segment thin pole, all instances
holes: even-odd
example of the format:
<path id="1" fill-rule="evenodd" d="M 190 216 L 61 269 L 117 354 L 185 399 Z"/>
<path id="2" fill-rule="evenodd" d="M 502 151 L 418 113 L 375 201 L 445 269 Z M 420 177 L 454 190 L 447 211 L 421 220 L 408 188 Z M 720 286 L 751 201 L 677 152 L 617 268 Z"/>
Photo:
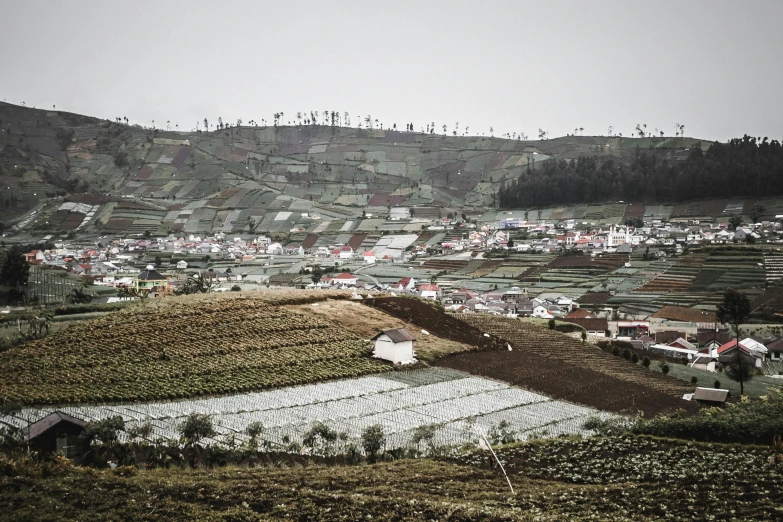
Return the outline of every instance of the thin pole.
<path id="1" fill-rule="evenodd" d="M 489 449 L 502 471 L 506 479 L 512 494 L 514 494 L 513 487 L 507 474 L 501 462 L 494 451 L 491 445 L 483 433 L 478 433 L 483 440 Z"/>

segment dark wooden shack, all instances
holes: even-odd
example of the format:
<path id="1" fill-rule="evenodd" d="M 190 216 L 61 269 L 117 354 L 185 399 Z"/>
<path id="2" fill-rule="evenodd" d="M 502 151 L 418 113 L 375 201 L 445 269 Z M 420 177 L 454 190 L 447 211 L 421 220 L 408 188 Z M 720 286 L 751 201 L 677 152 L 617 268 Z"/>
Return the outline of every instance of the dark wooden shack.
<path id="1" fill-rule="evenodd" d="M 85 430 L 86 422 L 62 412 L 56 411 L 29 425 L 25 432 L 25 437 L 32 450 L 44 455 L 60 451 L 66 458 L 77 459 L 83 455 L 87 448 L 87 444 L 80 436 Z"/>

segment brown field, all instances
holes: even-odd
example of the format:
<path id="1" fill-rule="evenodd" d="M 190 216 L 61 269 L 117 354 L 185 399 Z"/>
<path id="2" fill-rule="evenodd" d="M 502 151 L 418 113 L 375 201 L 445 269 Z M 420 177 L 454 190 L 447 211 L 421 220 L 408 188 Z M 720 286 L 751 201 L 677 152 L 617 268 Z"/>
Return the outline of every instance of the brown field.
<path id="1" fill-rule="evenodd" d="M 643 218 L 646 208 L 644 203 L 638 203 L 636 204 L 628 204 L 625 209 L 623 220 L 624 221 L 630 218 Z"/>
<path id="2" fill-rule="evenodd" d="M 680 408 L 694 410 L 696 406 L 681 399 L 683 393 L 693 391 L 691 387 L 677 380 L 649 370 L 607 353 L 591 345 L 586 345 L 568 336 L 528 322 L 486 315 L 469 314 L 462 316 L 466 322 L 484 331 L 508 341 L 515 350 L 489 353 L 454 355 L 439 361 L 439 365 L 501 380 L 555 397 L 609 411 L 624 412 L 641 411 L 649 415 Z"/>
<path id="3" fill-rule="evenodd" d="M 606 270 L 614 270 L 621 267 L 628 259 L 628 255 L 618 254 L 611 254 L 598 257 L 593 257 L 585 255 L 579 256 L 560 256 L 553 259 L 547 266 L 550 267 L 567 267 L 594 268 Z"/>

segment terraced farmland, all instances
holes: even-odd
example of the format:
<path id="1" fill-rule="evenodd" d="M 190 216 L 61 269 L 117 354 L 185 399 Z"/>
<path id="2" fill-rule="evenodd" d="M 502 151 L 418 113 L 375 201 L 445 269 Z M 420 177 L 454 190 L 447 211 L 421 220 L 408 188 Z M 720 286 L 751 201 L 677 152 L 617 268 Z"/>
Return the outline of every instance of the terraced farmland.
<path id="1" fill-rule="evenodd" d="M 245 430 L 249 424 L 259 422 L 265 427 L 261 439 L 276 447 L 285 447 L 285 441 L 300 442 L 315 421 L 323 422 L 336 431 L 347 435 L 345 442 L 360 443 L 362 431 L 369 426 L 381 424 L 387 437 L 387 449 L 409 446 L 415 428 L 434 424 L 438 426 L 434 442 L 439 445 L 460 445 L 477 442 L 477 430 L 489 431 L 504 420 L 518 439 L 566 434 L 591 434 L 581 427 L 589 416 L 612 417 L 595 410 L 559 401 L 496 381 L 474 377 L 464 373 L 440 368 L 384 373 L 384 374 L 261 392 L 193 400 L 140 403 L 126 403 L 107 406 L 60 407 L 55 409 L 88 421 L 120 415 L 129 427 L 149 422 L 154 427 L 149 439 L 178 439 L 178 425 L 193 412 L 211 414 L 217 433 L 207 444 L 221 444 L 231 438 L 238 442 L 248 440 Z M 0 424 L 22 427 L 56 410 L 44 407 L 24 409 L 13 415 L 0 416 Z"/>
<path id="2" fill-rule="evenodd" d="M 430 269 L 446 271 L 457 271 L 466 267 L 469 261 L 465 260 L 432 259 L 427 259 L 422 266 L 423 269 Z"/>
<path id="3" fill-rule="evenodd" d="M 560 333 L 520 320 L 480 314 L 466 314 L 460 318 L 475 327 L 510 342 L 513 350 L 482 354 L 478 353 L 460 354 L 444 358 L 438 364 L 447 367 L 502 380 L 556 397 L 609 411 L 626 412 L 642 411 L 647 415 L 680 408 L 693 409 L 695 405 L 681 400 L 682 394 L 693 389 L 680 381 L 645 369 Z"/>
<path id="4" fill-rule="evenodd" d="M 262 292 L 253 297 L 211 296 L 207 299 L 171 298 L 158 305 L 138 306 L 101 318 L 73 325 L 67 330 L 55 333 L 42 340 L 32 341 L 0 354 L 0 402 L 35 404 L 161 399 L 236 392 L 344 378 L 383 371 L 389 366 L 371 357 L 371 347 L 353 334 L 323 319 L 298 313 L 270 303 Z M 280 303 L 286 302 L 285 296 L 276 295 Z"/>
<path id="5" fill-rule="evenodd" d="M 640 288 L 636 289 L 637 292 L 652 293 L 660 293 L 686 290 L 690 288 L 703 265 L 706 254 L 693 254 L 678 258 L 675 262 L 665 269 L 664 273 L 655 278 L 651 281 Z"/>

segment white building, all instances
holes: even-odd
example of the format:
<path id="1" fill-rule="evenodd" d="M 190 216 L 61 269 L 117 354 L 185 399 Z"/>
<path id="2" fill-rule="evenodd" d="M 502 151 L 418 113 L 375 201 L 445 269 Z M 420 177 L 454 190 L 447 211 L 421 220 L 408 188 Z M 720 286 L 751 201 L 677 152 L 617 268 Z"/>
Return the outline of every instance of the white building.
<path id="1" fill-rule="evenodd" d="M 341 247 L 338 256 L 341 259 L 350 259 L 353 257 L 354 253 L 353 248 L 347 245 Z"/>
<path id="2" fill-rule="evenodd" d="M 364 253 L 364 260 L 365 264 L 375 264 L 376 262 L 376 257 L 373 251 L 368 251 Z"/>
<path id="3" fill-rule="evenodd" d="M 416 361 L 412 343 L 416 340 L 413 335 L 405 328 L 399 328 L 382 332 L 373 337 L 374 345 L 374 357 L 390 361 L 396 364 L 410 364 Z"/>

